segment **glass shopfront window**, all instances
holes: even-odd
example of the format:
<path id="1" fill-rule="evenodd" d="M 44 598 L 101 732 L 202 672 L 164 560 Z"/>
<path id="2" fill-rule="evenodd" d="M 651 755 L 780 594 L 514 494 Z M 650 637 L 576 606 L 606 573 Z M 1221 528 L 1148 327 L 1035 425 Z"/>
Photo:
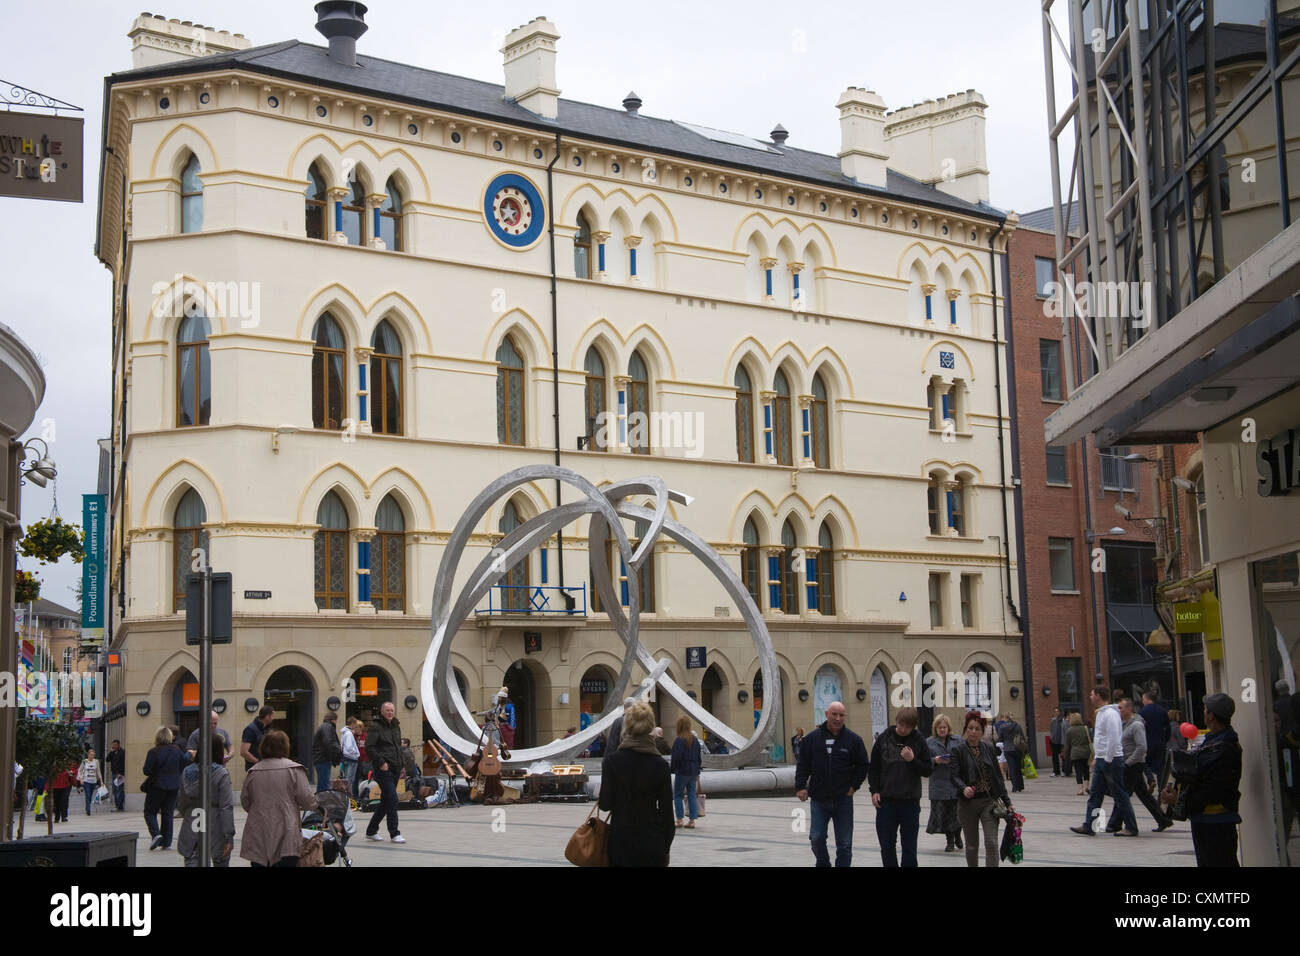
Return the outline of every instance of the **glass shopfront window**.
<path id="1" fill-rule="evenodd" d="M 1280 841 L 1282 845 L 1281 865 L 1300 866 L 1300 703 L 1300 696 L 1297 692 L 1297 671 L 1300 667 L 1300 550 L 1252 563 L 1252 578 L 1258 604 L 1257 659 L 1266 663 L 1267 673 L 1258 685 L 1259 697 L 1271 719 L 1266 721 L 1265 732 L 1270 752 L 1271 782 L 1274 789 L 1273 803 L 1282 809 Z"/>

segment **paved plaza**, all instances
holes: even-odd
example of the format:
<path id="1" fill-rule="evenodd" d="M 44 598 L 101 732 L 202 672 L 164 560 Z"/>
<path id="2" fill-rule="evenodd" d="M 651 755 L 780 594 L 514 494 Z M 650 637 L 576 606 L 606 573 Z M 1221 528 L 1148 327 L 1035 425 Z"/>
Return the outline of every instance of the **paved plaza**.
<path id="1" fill-rule="evenodd" d="M 569 866 L 563 856 L 566 840 L 591 809 L 591 804 L 540 803 L 497 807 L 471 805 L 456 809 L 437 808 L 400 813 L 401 831 L 408 841 L 404 846 L 385 843 L 369 843 L 362 837 L 367 818 L 357 814 L 358 833 L 348 845 L 355 867 L 398 866 Z M 1028 781 L 1026 792 L 1016 795 L 1015 808 L 1026 816 L 1024 866 L 1131 866 L 1194 867 L 1195 862 L 1188 824 L 1182 823 L 1159 835 L 1150 833 L 1154 823 L 1142 807 L 1136 806 L 1141 838 L 1123 839 L 1103 833 L 1092 838 L 1073 834 L 1067 828 L 1082 822 L 1085 797 L 1076 796 L 1074 779 L 1051 778 L 1050 774 Z M 790 795 L 758 795 L 749 797 L 709 798 L 706 815 L 694 830 L 678 829 L 670 859 L 673 866 L 809 866 L 813 863 L 807 837 L 807 806 Z M 176 850 L 151 852 L 142 814 L 131 810 L 121 813 L 98 811 L 87 819 L 80 796 L 74 792 L 69 823 L 56 826 L 56 833 L 96 830 L 139 832 L 137 867 L 183 867 L 183 862 Z M 881 866 L 870 798 L 865 789 L 855 797 L 854 865 L 872 867 Z M 944 837 L 923 832 L 929 804 L 923 800 L 919 855 L 922 867 L 965 866 L 964 853 L 944 853 Z M 44 836 L 45 826 L 27 815 L 27 836 Z M 241 834 L 245 816 L 236 799 L 236 827 Z M 249 865 L 238 857 L 238 841 L 233 866 Z M 1108 814 L 1112 803 L 1108 798 L 1102 809 Z"/>

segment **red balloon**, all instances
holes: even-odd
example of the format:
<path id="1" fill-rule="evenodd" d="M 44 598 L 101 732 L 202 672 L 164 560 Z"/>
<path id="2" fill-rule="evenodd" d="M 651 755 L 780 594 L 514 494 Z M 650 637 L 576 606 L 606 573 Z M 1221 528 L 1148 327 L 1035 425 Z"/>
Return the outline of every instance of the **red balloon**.
<path id="1" fill-rule="evenodd" d="M 1199 732 L 1197 727 L 1193 723 L 1185 722 L 1180 725 L 1180 732 L 1183 737 L 1189 741 L 1197 737 Z"/>

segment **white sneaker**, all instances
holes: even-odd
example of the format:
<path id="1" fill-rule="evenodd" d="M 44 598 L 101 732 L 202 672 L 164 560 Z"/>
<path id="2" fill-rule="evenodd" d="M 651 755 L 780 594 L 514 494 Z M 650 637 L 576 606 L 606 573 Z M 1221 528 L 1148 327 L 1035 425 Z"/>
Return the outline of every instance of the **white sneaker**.
<path id="1" fill-rule="evenodd" d="M 369 841 L 374 842 L 383 842 L 383 837 L 378 834 L 373 834 L 367 833 L 365 838 Z"/>
<path id="2" fill-rule="evenodd" d="M 391 838 L 391 842 L 397 844 L 403 844 L 407 842 L 402 835 L 399 834 Z"/>

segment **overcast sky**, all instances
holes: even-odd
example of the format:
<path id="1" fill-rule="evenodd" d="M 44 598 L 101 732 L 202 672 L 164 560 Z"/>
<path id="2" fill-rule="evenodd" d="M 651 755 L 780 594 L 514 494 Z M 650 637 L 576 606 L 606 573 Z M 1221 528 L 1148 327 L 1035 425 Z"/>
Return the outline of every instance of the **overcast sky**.
<path id="1" fill-rule="evenodd" d="M 778 121 L 790 131 L 790 145 L 833 154 L 840 148 L 836 98 L 849 84 L 875 89 L 892 109 L 974 87 L 987 99 L 987 146 L 993 204 L 1019 213 L 1050 204 L 1041 24 L 1035 0 L 859 0 L 827 3 L 751 2 L 581 4 L 556 0 L 462 4 L 401 0 L 373 0 L 366 18 L 371 30 L 358 43 L 358 52 L 493 82 L 504 81 L 500 46 L 508 30 L 545 14 L 559 29 L 557 75 L 563 97 L 618 108 L 629 89 L 641 95 L 646 115 L 692 122 L 764 138 Z M 103 76 L 132 66 L 127 30 L 144 5 L 138 0 L 6 0 L 2 78 L 85 107 L 85 202 L 76 204 L 0 198 L 0 218 L 6 239 L 0 272 L 4 293 L 0 315 L 42 359 L 48 389 L 31 435 L 54 432 L 50 450 L 59 467 L 59 511 L 80 523 L 82 493 L 95 491 L 98 439 L 110 435 L 110 275 L 93 256 Z M 241 33 L 256 45 L 294 38 L 323 45 L 310 0 L 169 0 L 153 13 Z M 71 606 L 79 568 L 67 562 L 43 572 L 43 597 Z M 24 522 L 47 516 L 53 505 L 51 490 L 26 486 L 23 503 Z"/>

